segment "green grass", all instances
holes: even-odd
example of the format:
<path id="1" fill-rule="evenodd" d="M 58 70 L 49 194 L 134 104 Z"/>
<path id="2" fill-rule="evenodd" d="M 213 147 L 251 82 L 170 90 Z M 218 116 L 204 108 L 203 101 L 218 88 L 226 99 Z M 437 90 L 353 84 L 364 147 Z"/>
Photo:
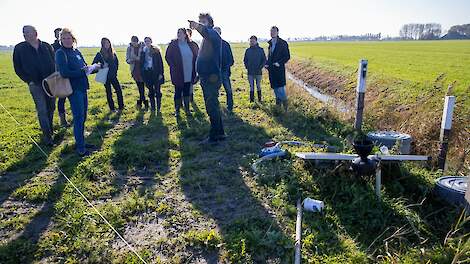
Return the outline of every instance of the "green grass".
<path id="1" fill-rule="evenodd" d="M 344 151 L 352 151 L 346 139 L 352 132 L 352 128 L 296 86 L 288 85 L 291 112 L 283 115 L 273 106 L 274 99 L 265 76 L 263 83 L 265 104 L 250 104 L 246 77 L 241 62 L 243 46 L 234 46 L 236 61 L 232 77 L 235 100 L 235 115 L 226 115 L 224 92 L 221 96 L 224 123 L 230 139 L 219 146 L 207 148 L 197 144 L 208 133 L 209 125 L 203 104 L 201 88 L 196 86 L 196 108 L 191 119 L 184 116 L 178 122 L 173 116 L 173 86 L 168 82 L 164 85 L 162 116 L 136 111 L 137 88 L 130 77 L 128 67 L 122 64 L 118 73 L 123 88 L 126 109 L 121 115 L 108 113 L 103 87 L 91 80 L 89 118 L 86 124 L 86 141 L 100 148 L 89 157 L 81 159 L 74 154 L 72 129 L 57 128 L 57 147 L 45 148 L 47 159 L 30 143 L 28 136 L 40 139 L 33 102 L 25 85 L 14 76 L 10 53 L 0 53 L 0 101 L 22 125 L 17 126 L 3 109 L 0 113 L 0 263 L 140 263 L 136 257 L 89 207 L 54 168 L 61 168 L 112 224 L 149 263 L 190 263 L 199 261 L 237 263 L 292 263 L 295 222 L 295 203 L 298 198 L 311 197 L 325 201 L 326 209 L 323 215 L 305 213 L 303 227 L 303 263 L 428 263 L 449 263 L 457 253 L 460 260 L 468 257 L 468 227 L 467 221 L 458 221 L 460 210 L 441 203 L 431 193 L 433 181 L 440 174 L 417 165 L 408 164 L 384 170 L 383 198 L 379 202 L 374 195 L 373 179 L 354 177 L 345 164 L 335 170 L 319 168 L 294 158 L 264 163 L 258 176 L 253 173 L 250 166 L 264 142 L 271 140 L 301 140 L 313 143 L 326 143 Z M 95 50 L 83 50 L 87 61 L 91 61 Z M 120 48 L 117 53 L 123 63 L 125 50 Z M 311 148 L 289 148 L 292 152 Z M 448 230 L 455 231 L 445 240 Z"/>
<path id="2" fill-rule="evenodd" d="M 340 65 L 350 70 L 357 70 L 359 59 L 367 59 L 369 63 L 369 73 L 373 75 L 383 75 L 387 77 L 414 82 L 425 83 L 432 83 L 440 76 L 444 74 L 447 83 L 457 81 L 455 91 L 457 95 L 462 95 L 470 85 L 470 41 L 402 41 L 398 42 L 344 42 L 294 43 L 290 45 L 293 58 L 307 58 L 323 64 L 336 66 Z"/>

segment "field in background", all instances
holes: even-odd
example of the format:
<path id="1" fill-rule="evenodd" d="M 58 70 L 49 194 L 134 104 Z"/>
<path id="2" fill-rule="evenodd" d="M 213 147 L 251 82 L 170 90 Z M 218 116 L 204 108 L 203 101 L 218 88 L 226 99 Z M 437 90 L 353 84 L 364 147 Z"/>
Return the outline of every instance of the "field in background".
<path id="1" fill-rule="evenodd" d="M 298 198 L 311 197 L 325 201 L 326 209 L 323 215 L 305 214 L 303 226 L 303 263 L 427 263 L 449 263 L 453 258 L 462 259 L 468 257 L 468 244 L 461 244 L 469 230 L 468 223 L 458 222 L 460 211 L 438 201 L 431 193 L 434 179 L 441 175 L 418 165 L 407 164 L 384 171 L 384 184 L 381 201 L 375 198 L 373 179 L 355 177 L 345 164 L 333 170 L 319 168 L 293 158 L 266 163 L 258 176 L 250 168 L 264 142 L 271 140 L 300 140 L 312 143 L 324 143 L 345 151 L 352 151 L 347 139 L 352 133 L 351 126 L 299 88 L 289 83 L 290 113 L 283 115 L 273 106 L 274 101 L 265 76 L 263 83 L 265 104 L 250 104 L 246 76 L 242 64 L 243 46 L 238 44 L 234 49 L 236 63 L 232 76 L 235 99 L 235 115 L 228 115 L 225 110 L 225 99 L 222 91 L 223 116 L 229 139 L 220 146 L 209 148 L 198 145 L 209 129 L 200 87 L 196 85 L 196 107 L 193 118 L 183 117 L 178 123 L 173 116 L 173 86 L 167 81 L 163 87 L 163 115 L 158 116 L 136 110 L 137 89 L 124 62 L 125 49 L 117 50 L 120 61 L 119 77 L 123 87 L 126 109 L 122 114 L 108 113 L 104 88 L 92 80 L 89 95 L 90 105 L 86 131 L 87 142 L 99 147 L 90 157 L 81 160 L 74 154 L 72 130 L 57 128 L 57 147 L 46 148 L 47 160 L 29 141 L 28 136 L 38 139 L 39 133 L 34 106 L 28 90 L 13 72 L 10 53 L 0 53 L 0 101 L 22 125 L 18 127 L 4 110 L 0 109 L 0 263 L 139 263 L 136 258 L 103 222 L 81 199 L 56 171 L 59 166 L 149 263 L 292 263 L 295 223 L 295 203 Z M 95 50 L 82 50 L 88 62 L 92 60 Z M 312 148 L 290 148 L 293 152 Z M 294 45 L 292 55 L 297 57 Z"/>
<path id="2" fill-rule="evenodd" d="M 451 152 L 451 162 L 456 171 L 462 170 L 465 166 L 470 167 L 469 147 L 470 143 L 470 41 L 403 41 L 399 42 L 319 42 L 291 43 L 290 47 L 293 59 L 288 66 L 289 70 L 305 82 L 318 87 L 326 93 L 340 98 L 350 105 L 354 106 L 358 63 L 361 58 L 369 61 L 366 97 L 366 123 L 370 129 L 392 129 L 410 133 L 415 139 L 415 150 L 421 153 L 427 153 L 434 156 L 437 151 L 444 95 L 455 95 L 457 99 L 454 122 L 454 133 Z M 452 90 L 448 91 L 448 85 L 454 83 Z"/>

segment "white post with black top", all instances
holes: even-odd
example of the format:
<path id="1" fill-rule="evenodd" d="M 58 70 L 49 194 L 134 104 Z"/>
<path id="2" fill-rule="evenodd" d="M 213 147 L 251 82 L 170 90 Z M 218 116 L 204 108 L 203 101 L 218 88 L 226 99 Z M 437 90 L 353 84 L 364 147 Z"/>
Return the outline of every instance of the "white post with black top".
<path id="1" fill-rule="evenodd" d="M 364 104 L 366 85 L 366 79 L 367 73 L 368 61 L 364 59 L 363 59 L 359 61 L 358 78 L 356 91 L 357 93 L 356 104 L 356 115 L 354 127 L 357 131 L 362 129 L 363 116 L 364 108 Z"/>
<path id="2" fill-rule="evenodd" d="M 456 99 L 455 96 L 446 96 L 445 99 L 444 107 L 441 125 L 440 140 L 440 145 L 438 159 L 438 168 L 445 171 L 446 165 L 446 160 L 451 132 L 452 124 L 453 113 Z"/>

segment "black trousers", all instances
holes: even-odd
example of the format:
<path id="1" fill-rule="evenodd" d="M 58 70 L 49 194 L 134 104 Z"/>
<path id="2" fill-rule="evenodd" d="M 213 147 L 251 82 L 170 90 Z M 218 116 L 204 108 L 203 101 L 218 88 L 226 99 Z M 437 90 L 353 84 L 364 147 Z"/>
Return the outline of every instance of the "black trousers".
<path id="1" fill-rule="evenodd" d="M 191 82 L 186 82 L 182 85 L 184 86 L 175 86 L 175 92 L 174 99 L 181 99 L 182 97 L 186 97 L 190 96 L 190 90 Z"/>
<path id="2" fill-rule="evenodd" d="M 108 105 L 111 111 L 115 110 L 114 102 L 112 93 L 111 86 L 113 87 L 115 91 L 117 96 L 119 110 L 124 108 L 124 105 L 122 91 L 121 86 L 116 76 L 113 78 L 108 78 L 107 82 L 105 84 L 107 99 Z"/>

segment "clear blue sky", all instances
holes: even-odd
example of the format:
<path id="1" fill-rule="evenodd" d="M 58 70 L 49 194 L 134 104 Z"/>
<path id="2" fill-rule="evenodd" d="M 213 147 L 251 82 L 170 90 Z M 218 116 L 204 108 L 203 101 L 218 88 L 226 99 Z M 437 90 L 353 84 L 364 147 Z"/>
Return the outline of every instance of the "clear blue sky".
<path id="1" fill-rule="evenodd" d="M 470 23 L 470 0 L 319 0 L 296 0 L 282 1 L 250 0 L 224 1 L 220 0 L 190 1 L 172 0 L 168 1 L 144 0 L 137 1 L 81 0 L 76 1 L 38 0 L 27 1 L 21 0 L 0 0 L 0 26 L 0 44 L 7 45 L 15 44 L 23 40 L 21 29 L 24 24 L 32 24 L 38 28 L 40 40 L 53 41 L 53 28 L 66 26 L 74 30 L 79 40 L 79 45 L 99 45 L 101 36 L 108 36 L 115 44 L 128 43 L 131 35 L 150 36 L 157 42 L 164 43 L 175 37 L 177 28 L 187 26 L 187 19 L 197 19 L 198 12 L 207 11 L 214 15 L 215 23 L 222 28 L 222 36 L 226 39 L 232 41 L 246 40 L 249 36 L 254 34 L 262 38 L 268 38 L 270 26 L 278 25 L 281 37 L 313 37 L 323 35 L 378 33 L 380 32 L 384 35 L 397 36 L 401 25 L 408 23 L 420 23 L 433 22 L 442 23 L 444 30 L 455 24 Z"/>

